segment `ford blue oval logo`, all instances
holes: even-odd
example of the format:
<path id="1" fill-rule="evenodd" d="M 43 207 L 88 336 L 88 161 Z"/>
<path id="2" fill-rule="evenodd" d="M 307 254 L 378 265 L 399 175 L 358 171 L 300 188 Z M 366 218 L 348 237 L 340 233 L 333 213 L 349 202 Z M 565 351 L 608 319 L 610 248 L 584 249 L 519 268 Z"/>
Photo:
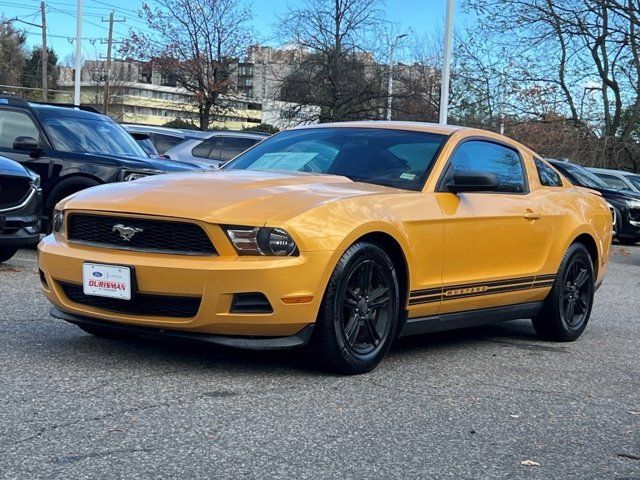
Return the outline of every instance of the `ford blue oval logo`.
<path id="1" fill-rule="evenodd" d="M 102 273 L 95 271 L 92 273 L 94 277 L 102 277 Z"/>

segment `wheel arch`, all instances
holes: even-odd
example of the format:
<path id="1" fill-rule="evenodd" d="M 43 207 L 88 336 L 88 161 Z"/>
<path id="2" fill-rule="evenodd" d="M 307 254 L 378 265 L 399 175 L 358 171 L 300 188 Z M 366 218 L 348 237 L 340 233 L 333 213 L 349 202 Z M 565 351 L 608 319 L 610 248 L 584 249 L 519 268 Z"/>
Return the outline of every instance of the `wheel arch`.
<path id="1" fill-rule="evenodd" d="M 104 183 L 100 178 L 81 173 L 73 173 L 63 177 L 49 190 L 45 204 L 45 209 L 50 209 L 54 207 L 56 203 L 64 197 L 58 198 L 67 191 L 69 193 L 66 196 L 76 192 L 77 191 L 94 186 L 100 185 Z M 75 187 L 82 187 L 76 189 Z"/>
<path id="2" fill-rule="evenodd" d="M 599 260 L 600 258 L 598 249 L 597 244 L 593 236 L 588 233 L 582 233 L 575 237 L 571 244 L 580 243 L 584 245 L 588 252 L 593 264 L 595 272 L 595 277 L 598 278 L 599 268 L 600 267 Z"/>
<path id="3" fill-rule="evenodd" d="M 354 241 L 353 243 L 361 241 L 368 242 L 376 245 L 383 249 L 390 257 L 396 269 L 400 292 L 400 297 L 402 300 L 401 309 L 405 309 L 409 292 L 410 278 L 408 262 L 401 244 L 391 235 L 385 232 L 379 231 L 373 231 L 363 235 Z"/>

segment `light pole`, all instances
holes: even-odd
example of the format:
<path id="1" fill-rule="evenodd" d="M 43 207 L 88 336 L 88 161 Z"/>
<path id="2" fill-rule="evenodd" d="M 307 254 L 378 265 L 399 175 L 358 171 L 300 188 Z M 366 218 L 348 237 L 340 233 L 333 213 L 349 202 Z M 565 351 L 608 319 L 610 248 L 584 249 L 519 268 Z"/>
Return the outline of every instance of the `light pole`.
<path id="1" fill-rule="evenodd" d="M 389 73 L 388 84 L 387 99 L 386 118 L 387 122 L 391 120 L 392 115 L 391 111 L 392 107 L 393 81 L 394 52 L 401 39 L 407 36 L 407 34 L 400 34 L 394 38 L 390 45 L 390 54 Z"/>
<path id="2" fill-rule="evenodd" d="M 454 7 L 454 0 L 447 0 L 445 27 L 444 50 L 443 68 L 442 72 L 439 123 L 443 124 L 447 124 L 448 110 L 448 104 L 450 77 L 450 72 L 452 37 L 452 31 Z"/>
<path id="3" fill-rule="evenodd" d="M 80 94 L 81 74 L 82 64 L 81 55 L 82 51 L 81 47 L 82 37 L 82 0 L 77 0 L 77 16 L 76 47 L 75 66 L 74 89 L 74 106 L 80 106 Z"/>

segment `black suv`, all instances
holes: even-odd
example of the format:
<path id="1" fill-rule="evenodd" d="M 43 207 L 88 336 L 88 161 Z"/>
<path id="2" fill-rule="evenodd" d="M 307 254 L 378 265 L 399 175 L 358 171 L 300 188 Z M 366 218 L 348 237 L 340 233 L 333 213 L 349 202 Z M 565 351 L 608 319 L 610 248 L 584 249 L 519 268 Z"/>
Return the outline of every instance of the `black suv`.
<path id="1" fill-rule="evenodd" d="M 64 105 L 29 103 L 19 97 L 0 95 L 0 154 L 17 161 L 40 175 L 44 199 L 42 219 L 46 229 L 54 206 L 58 201 L 79 190 L 104 183 L 133 180 L 148 175 L 187 170 L 198 170 L 196 166 L 166 160 L 149 158 L 131 136 L 113 120 L 89 107 L 76 108 Z"/>
<path id="2" fill-rule="evenodd" d="M 552 165 L 570 180 L 573 184 L 592 189 L 600 192 L 607 202 L 614 208 L 615 216 L 615 235 L 619 242 L 626 245 L 631 245 L 640 241 L 640 195 L 629 191 L 614 190 L 608 187 L 606 183 L 589 170 L 581 166 L 567 162 L 555 160 L 548 160 Z"/>
<path id="3" fill-rule="evenodd" d="M 40 178 L 34 173 L 26 169 L 16 162 L 0 156 L 0 263 L 10 259 L 20 247 L 33 244 L 39 241 L 41 200 L 42 194 L 40 187 Z"/>

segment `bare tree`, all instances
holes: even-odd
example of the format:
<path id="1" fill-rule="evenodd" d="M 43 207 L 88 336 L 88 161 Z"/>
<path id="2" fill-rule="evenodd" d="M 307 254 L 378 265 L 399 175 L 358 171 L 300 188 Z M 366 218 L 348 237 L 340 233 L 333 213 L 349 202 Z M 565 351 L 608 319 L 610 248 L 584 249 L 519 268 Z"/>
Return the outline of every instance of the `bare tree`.
<path id="1" fill-rule="evenodd" d="M 522 116 L 546 122 L 553 117 L 565 117 L 582 137 L 585 145 L 590 144 L 591 136 L 596 135 L 600 140 L 599 157 L 594 159 L 583 150 L 574 155 L 586 162 L 640 169 L 640 152 L 634 136 L 640 116 L 640 68 L 638 24 L 639 0 L 468 0 L 468 4 L 478 14 L 480 29 L 491 33 L 503 47 L 508 47 L 518 62 L 510 69 L 518 87 L 509 98 L 510 107 Z M 530 93 L 544 91 L 544 103 Z"/>
<path id="2" fill-rule="evenodd" d="M 140 60 L 151 60 L 167 77 L 167 81 L 194 95 L 197 103 L 200 129 L 206 130 L 215 115 L 221 112 L 220 95 L 233 90 L 234 71 L 240 57 L 244 55 L 252 37 L 248 24 L 251 18 L 248 8 L 239 0 L 156 0 L 154 8 L 145 3 L 140 15 L 154 35 L 141 32 L 130 32 L 130 36 L 121 49 L 121 54 Z"/>
<path id="3" fill-rule="evenodd" d="M 382 17 L 378 0 L 305 0 L 300 7 L 293 8 L 280 20 L 279 29 L 282 39 L 304 52 L 300 61 L 282 83 L 281 100 L 298 103 L 299 108 L 291 114 L 299 116 L 303 111 L 314 117 L 304 120 L 325 122 L 379 117 L 386 93 L 385 86 L 386 68 L 376 62 L 373 54 L 363 47 L 375 43 L 375 32 Z M 317 105 L 319 109 L 304 108 Z"/>

